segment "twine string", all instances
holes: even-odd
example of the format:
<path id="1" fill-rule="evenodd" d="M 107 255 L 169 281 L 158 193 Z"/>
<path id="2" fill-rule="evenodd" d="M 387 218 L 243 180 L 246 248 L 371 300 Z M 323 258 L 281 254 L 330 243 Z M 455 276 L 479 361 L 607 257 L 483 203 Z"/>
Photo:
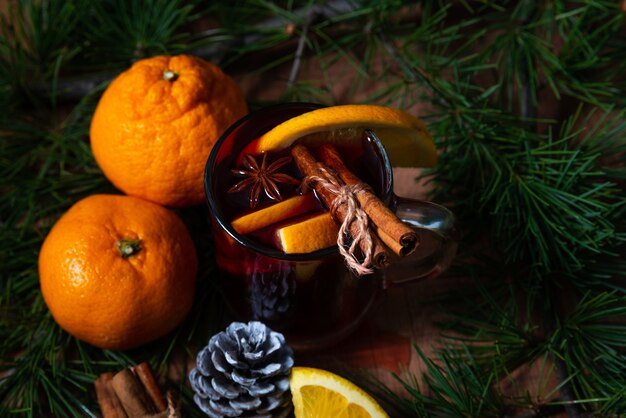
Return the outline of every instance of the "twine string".
<path id="1" fill-rule="evenodd" d="M 366 190 L 370 187 L 363 183 L 348 185 L 341 183 L 335 175 L 323 167 L 319 167 L 318 171 L 320 175 L 305 177 L 303 184 L 307 187 L 312 187 L 316 182 L 334 196 L 332 203 L 329 209 L 332 216 L 337 219 L 337 212 L 342 205 L 346 211 L 345 217 L 340 227 L 337 239 L 337 245 L 349 268 L 353 270 L 358 276 L 374 273 L 371 267 L 373 254 L 373 241 L 369 225 L 369 219 L 366 213 L 360 206 L 356 196 L 360 192 Z M 346 250 L 346 236 L 354 222 L 354 232 L 350 246 Z M 357 248 L 361 248 L 364 258 L 361 262 L 355 254 Z"/>

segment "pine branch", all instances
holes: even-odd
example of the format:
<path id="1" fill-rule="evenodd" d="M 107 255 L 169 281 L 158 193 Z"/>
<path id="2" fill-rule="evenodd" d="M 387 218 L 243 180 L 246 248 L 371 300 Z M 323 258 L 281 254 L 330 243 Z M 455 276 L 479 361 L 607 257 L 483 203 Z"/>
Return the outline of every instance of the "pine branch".
<path id="1" fill-rule="evenodd" d="M 392 416 L 415 417 L 445 417 L 456 416 L 473 417 L 522 418 L 549 417 L 563 412 L 563 407 L 557 399 L 550 403 L 541 405 L 534 405 L 522 400 L 514 402 L 495 390 L 494 385 L 497 381 L 497 371 L 477 366 L 470 350 L 466 350 L 461 346 L 461 351 L 446 348 L 436 349 L 433 358 L 428 358 L 416 344 L 413 348 L 427 367 L 420 382 L 415 375 L 408 372 L 402 375 L 393 375 L 404 387 L 408 398 L 392 391 L 371 374 L 360 374 L 353 377 L 361 385 L 376 396 Z"/>
<path id="2" fill-rule="evenodd" d="M 558 328 L 555 334 L 555 354 L 561 361 L 562 373 L 572 377 L 571 382 L 570 402 L 579 399 L 596 399 L 604 401 L 599 412 L 609 414 L 622 412 L 626 406 L 623 396 L 626 385 L 626 325 L 614 321 L 626 316 L 626 296 L 611 293 L 588 294 L 578 305 L 573 313 Z"/>
<path id="3" fill-rule="evenodd" d="M 515 278 L 511 281 L 500 277 L 488 288 L 476 278 L 470 289 L 463 289 L 459 296 L 449 299 L 446 304 L 452 306 L 441 326 L 442 335 L 448 342 L 451 349 L 457 348 L 460 356 L 469 351 L 477 365 L 490 368 L 502 378 L 519 367 L 533 362 L 547 349 L 545 338 L 532 317 L 536 297 L 535 290 L 526 291 L 515 284 Z M 520 312 L 520 305 L 524 306 L 529 312 Z"/>
<path id="4" fill-rule="evenodd" d="M 297 77 L 301 63 L 304 49 L 310 27 L 314 19 L 323 12 L 313 5 L 308 11 L 305 17 L 304 22 L 302 25 L 301 31 L 293 63 L 287 83 L 287 90 L 291 89 Z"/>
<path id="5" fill-rule="evenodd" d="M 58 80 L 43 79 L 33 87 L 34 95 L 47 97 L 54 91 L 57 100 L 61 102 L 72 102 L 80 99 L 100 86 L 107 84 L 119 73 L 119 69 L 126 68 L 133 60 L 159 53 L 166 53 L 170 54 L 183 53 L 199 56 L 207 60 L 225 65 L 245 54 L 279 48 L 284 50 L 291 47 L 289 26 L 302 21 L 303 41 L 313 20 L 322 17 L 328 21 L 339 18 L 354 11 L 354 5 L 344 0 L 334 0 L 323 4 L 304 7 L 250 24 L 245 29 L 238 27 L 236 32 L 231 32 L 226 28 L 213 28 L 199 33 L 189 34 L 188 38 L 180 38 L 180 45 L 172 48 L 166 46 L 158 50 L 151 49 L 162 43 L 168 44 L 173 42 L 172 36 L 189 19 L 191 10 L 176 3 L 168 2 L 168 10 L 176 10 L 173 17 L 164 23 L 171 26 L 164 29 L 160 19 L 152 19 L 150 24 L 154 29 L 144 28 L 133 36 L 136 44 L 129 43 L 128 49 L 114 48 L 118 57 L 108 58 L 106 68 L 113 68 L 113 71 L 103 71 L 102 65 L 96 68 L 97 72 L 80 72 L 74 75 L 69 74 Z M 98 20 L 97 25 L 111 27 L 120 34 L 126 32 L 122 25 L 130 25 L 133 16 L 118 21 L 109 21 L 109 12 L 100 8 L 94 12 L 93 18 Z M 92 34 L 94 50 L 101 50 L 110 40 L 113 35 L 110 31 Z M 151 32 L 162 39 L 172 39 L 167 41 L 141 41 Z M 271 2 L 261 2 L 259 11 L 248 12 L 257 17 L 261 10 L 273 7 Z M 148 26 L 147 17 L 141 16 L 141 10 L 131 10 L 141 18 L 144 26 Z M 292 84 L 298 67 L 296 58 L 294 63 Z M 161 5 L 155 4 L 149 7 L 155 10 L 162 10 Z M 302 53 L 304 44 L 296 48 Z M 87 55 L 90 60 L 96 60 L 95 56 Z M 159 18 L 165 16 L 159 11 Z"/>
<path id="6" fill-rule="evenodd" d="M 436 177 L 443 187 L 440 195 L 457 203 L 458 212 L 466 214 L 479 208 L 494 218 L 495 228 L 492 235 L 510 267 L 531 261 L 530 268 L 520 273 L 544 281 L 549 272 L 580 272 L 588 267 L 583 261 L 589 251 L 595 260 L 601 252 L 607 257 L 615 257 L 617 247 L 623 242 L 620 230 L 624 204 L 623 193 L 617 182 L 619 177 L 601 163 L 600 156 L 605 154 L 593 148 L 602 142 L 619 154 L 623 153 L 624 135 L 619 122 L 606 129 L 602 123 L 591 133 L 574 129 L 577 114 L 564 123 L 559 137 L 540 134 L 536 131 L 536 94 L 542 82 L 530 76 L 536 76 L 535 66 L 544 69 L 545 83 L 554 84 L 563 68 L 556 65 L 557 55 L 544 52 L 545 44 L 536 44 L 532 34 L 543 21 L 528 18 L 521 1 L 514 15 L 523 16 L 519 34 L 509 31 L 511 39 L 521 42 L 524 53 L 501 62 L 519 62 L 519 79 L 520 103 L 518 116 L 496 110 L 487 99 L 494 90 L 466 84 L 458 78 L 452 86 L 428 74 L 439 74 L 439 67 L 425 68 L 408 62 L 405 55 L 383 38 L 387 50 L 411 81 L 429 87 L 434 95 L 432 103 L 442 108 L 434 129 L 446 141 L 442 144 L 445 150 Z M 511 326 L 502 328 L 488 320 L 472 320 L 476 316 L 466 307 L 455 329 L 473 337 L 465 343 L 484 343 L 506 341 L 526 327 L 510 321 Z M 573 414 L 580 412 L 576 406 L 581 402 L 597 403 L 602 408 L 615 402 L 601 398 L 582 398 L 569 389 L 571 377 L 563 373 L 563 362 L 557 361 L 557 367 L 563 398 L 559 402 Z M 486 47 L 480 61 L 497 54 L 515 54 L 517 49 L 504 48 L 505 39 Z M 503 70 L 500 87 L 516 85 L 515 76 Z M 500 315 L 497 303 L 482 308 L 492 317 L 506 319 L 507 315 Z M 578 98 L 600 104 L 593 93 Z M 616 275 L 603 276 L 606 284 L 614 282 Z M 530 234 L 519 230 L 522 225 L 530 225 Z M 505 356 L 495 351 L 492 357 L 500 361 Z M 531 66 L 529 58 L 545 60 Z M 480 356 L 484 348 L 469 348 Z M 497 126 L 504 123 L 509 124 L 499 132 Z M 452 114 L 445 114 L 446 108 L 457 110 Z M 583 145 L 588 139 L 594 146 Z M 579 10 L 575 14 L 587 15 Z M 517 181 L 521 188 L 514 188 Z"/>

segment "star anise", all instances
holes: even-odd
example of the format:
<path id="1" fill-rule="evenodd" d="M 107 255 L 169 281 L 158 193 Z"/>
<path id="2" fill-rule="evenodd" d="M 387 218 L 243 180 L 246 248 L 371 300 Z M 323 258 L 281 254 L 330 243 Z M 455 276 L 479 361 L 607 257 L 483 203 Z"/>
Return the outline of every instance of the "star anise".
<path id="1" fill-rule="evenodd" d="M 267 154 L 263 154 L 262 161 L 260 165 L 254 157 L 245 153 L 243 160 L 244 168 L 231 170 L 231 172 L 237 176 L 245 178 L 237 183 L 228 190 L 229 193 L 236 193 L 249 187 L 249 201 L 250 207 L 255 208 L 259 201 L 262 190 L 269 198 L 276 201 L 281 201 L 282 197 L 278 185 L 280 183 L 299 185 L 300 181 L 289 175 L 276 171 L 291 161 L 291 157 L 288 156 L 280 158 L 268 165 L 266 164 Z"/>

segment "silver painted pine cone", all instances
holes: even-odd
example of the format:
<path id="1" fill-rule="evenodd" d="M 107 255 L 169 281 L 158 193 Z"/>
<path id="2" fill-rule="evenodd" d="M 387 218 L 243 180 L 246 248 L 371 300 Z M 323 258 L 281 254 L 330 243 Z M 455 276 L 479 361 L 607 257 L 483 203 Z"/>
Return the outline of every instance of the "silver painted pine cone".
<path id="1" fill-rule="evenodd" d="M 294 363 L 292 350 L 286 343 L 283 335 L 270 329 L 261 322 L 253 321 L 248 323 L 232 322 L 226 330 L 215 335 L 210 339 L 209 344 L 198 353 L 195 368 L 191 370 L 189 377 L 192 388 L 195 392 L 194 400 L 201 410 L 212 418 L 227 417 L 264 418 L 285 417 L 292 407 L 289 389 L 289 375 Z"/>

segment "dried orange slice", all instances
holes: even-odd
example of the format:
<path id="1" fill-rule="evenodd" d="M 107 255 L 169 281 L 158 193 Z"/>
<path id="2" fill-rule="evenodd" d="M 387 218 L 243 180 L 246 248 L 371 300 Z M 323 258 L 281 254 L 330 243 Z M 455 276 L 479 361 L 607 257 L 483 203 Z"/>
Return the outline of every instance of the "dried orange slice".
<path id="1" fill-rule="evenodd" d="M 248 151 L 254 154 L 269 151 L 275 151 L 289 147 L 296 141 L 307 143 L 326 142 L 342 142 L 360 140 L 363 129 L 371 129 L 380 139 L 386 149 L 393 167 L 433 167 L 438 159 L 435 145 L 424 123 L 419 119 L 406 112 L 385 106 L 358 104 L 333 106 L 317 109 L 292 118 L 276 126 L 253 143 Z"/>
<path id="2" fill-rule="evenodd" d="M 242 234 L 249 233 L 289 218 L 303 214 L 319 206 L 313 193 L 309 193 L 292 197 L 264 208 L 242 216 L 234 220 L 231 224 L 237 233 Z"/>
<path id="3" fill-rule="evenodd" d="M 276 233 L 280 248 L 286 253 L 308 253 L 332 246 L 336 244 L 339 227 L 328 212 L 324 213 L 290 225 L 277 229 Z"/>
<path id="4" fill-rule="evenodd" d="M 293 367 L 290 378 L 290 388 L 294 405 L 294 413 L 296 418 L 390 418 L 372 397 L 356 385 L 344 378 L 330 372 L 320 369 L 301 367 Z"/>

